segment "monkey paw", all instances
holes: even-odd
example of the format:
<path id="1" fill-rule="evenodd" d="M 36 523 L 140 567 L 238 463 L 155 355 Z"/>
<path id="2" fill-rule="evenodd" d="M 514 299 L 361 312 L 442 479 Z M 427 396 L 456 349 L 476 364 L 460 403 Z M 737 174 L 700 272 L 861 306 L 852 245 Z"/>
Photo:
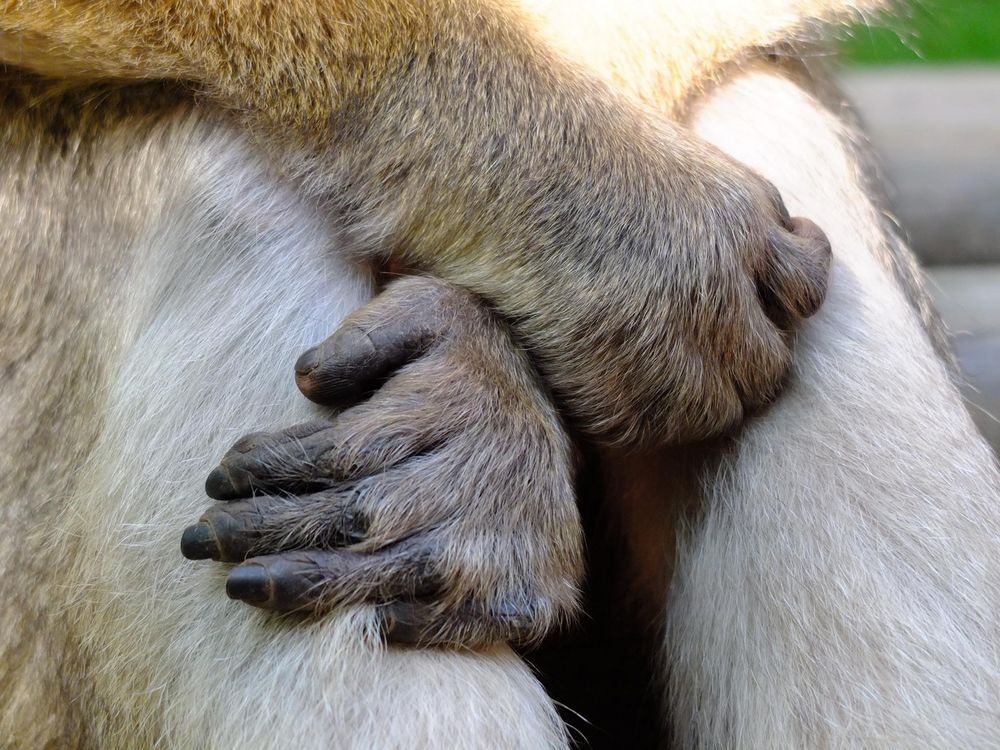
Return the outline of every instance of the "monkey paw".
<path id="1" fill-rule="evenodd" d="M 220 501 L 183 533 L 182 552 L 186 557 L 242 563 L 231 571 L 226 586 L 228 596 L 262 608 L 320 614 L 345 605 L 376 604 L 387 639 L 399 642 L 475 646 L 497 641 L 533 641 L 573 615 L 582 571 L 582 534 L 574 495 L 572 450 L 554 407 L 540 387 L 529 364 L 497 320 L 468 295 L 434 279 L 410 278 L 393 283 L 378 299 L 348 318 L 329 339 L 303 356 L 296 365 L 298 385 L 312 400 L 344 409 L 335 418 L 306 423 L 271 434 L 252 433 L 236 443 L 206 481 L 207 494 Z"/>

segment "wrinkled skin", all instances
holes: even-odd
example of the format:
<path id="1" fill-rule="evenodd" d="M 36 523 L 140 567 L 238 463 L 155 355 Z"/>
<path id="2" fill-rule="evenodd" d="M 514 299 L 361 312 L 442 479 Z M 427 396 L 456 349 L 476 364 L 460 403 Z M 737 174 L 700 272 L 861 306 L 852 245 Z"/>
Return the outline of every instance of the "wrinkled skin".
<path id="1" fill-rule="evenodd" d="M 272 610 L 321 613 L 345 604 L 380 604 L 387 638 L 411 643 L 481 645 L 497 641 L 533 641 L 574 615 L 582 570 L 582 534 L 575 504 L 571 448 L 558 416 L 525 359 L 497 319 L 468 294 L 428 278 L 410 278 L 394 282 L 380 297 L 348 318 L 329 339 L 303 356 L 296 365 L 299 387 L 314 401 L 343 409 L 334 416 L 270 434 L 250 434 L 233 446 L 206 481 L 207 494 L 220 501 L 184 532 L 182 547 L 185 556 L 241 563 L 228 575 L 228 596 Z"/>

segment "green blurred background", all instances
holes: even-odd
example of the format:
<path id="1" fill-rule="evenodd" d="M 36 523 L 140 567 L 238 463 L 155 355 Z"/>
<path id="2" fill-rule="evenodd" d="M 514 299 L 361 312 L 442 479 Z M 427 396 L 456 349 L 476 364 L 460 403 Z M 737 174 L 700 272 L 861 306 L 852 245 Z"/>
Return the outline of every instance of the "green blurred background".
<path id="1" fill-rule="evenodd" d="M 846 61 L 860 65 L 924 62 L 977 62 L 1000 61 L 1000 0 L 913 0 L 909 11 L 899 20 L 892 22 L 893 30 L 858 26 L 850 30 L 842 45 Z"/>

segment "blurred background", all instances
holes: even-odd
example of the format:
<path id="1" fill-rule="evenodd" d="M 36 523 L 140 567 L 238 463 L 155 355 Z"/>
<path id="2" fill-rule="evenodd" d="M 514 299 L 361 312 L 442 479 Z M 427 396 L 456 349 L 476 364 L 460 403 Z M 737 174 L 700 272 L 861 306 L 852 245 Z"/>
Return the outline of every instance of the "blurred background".
<path id="1" fill-rule="evenodd" d="M 893 209 L 925 269 L 929 288 L 950 330 L 967 382 L 964 392 L 974 420 L 1000 453 L 1000 289 L 1000 0 L 913 0 L 909 14 L 890 29 L 858 26 L 850 30 L 842 43 L 844 91 L 857 107 L 880 156 Z"/>

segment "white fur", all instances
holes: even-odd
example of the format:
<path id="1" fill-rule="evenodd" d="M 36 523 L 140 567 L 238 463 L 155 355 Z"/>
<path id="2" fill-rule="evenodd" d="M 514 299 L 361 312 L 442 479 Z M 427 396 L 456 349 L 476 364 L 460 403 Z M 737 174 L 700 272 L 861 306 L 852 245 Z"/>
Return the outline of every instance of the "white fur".
<path id="1" fill-rule="evenodd" d="M 704 135 L 778 184 L 793 214 L 808 215 L 824 227 L 833 244 L 835 261 L 827 303 L 801 330 L 790 387 L 767 413 L 752 422 L 714 475 L 709 477 L 705 514 L 685 540 L 671 594 L 666 658 L 670 664 L 670 713 L 683 746 L 741 748 L 828 747 L 998 747 L 1000 740 L 1000 479 L 991 451 L 976 432 L 956 390 L 907 301 L 873 253 L 885 242 L 878 214 L 863 190 L 858 167 L 845 152 L 846 128 L 794 85 L 769 74 L 745 75 L 709 98 L 698 111 L 694 125 Z"/>
<path id="2" fill-rule="evenodd" d="M 232 132 L 219 127 L 198 129 L 190 142 L 169 144 L 161 158 L 181 161 L 173 191 L 152 199 L 166 202 L 159 222 L 149 225 L 138 243 L 142 256 L 119 291 L 120 339 L 111 346 L 115 360 L 100 437 L 83 472 L 63 531 L 82 545 L 70 586 L 78 592 L 69 611 L 84 642 L 97 706 L 114 706 L 108 716 L 96 718 L 98 746 L 127 747 L 156 743 L 179 748 L 433 748 L 538 748 L 564 746 L 567 742 L 552 705 L 524 663 L 504 647 L 482 654 L 384 649 L 372 639 L 367 611 L 348 612 L 317 624 L 286 622 L 225 598 L 223 565 L 186 562 L 179 553 L 179 532 L 207 506 L 203 480 L 228 447 L 244 432 L 288 425 L 314 413 L 294 387 L 292 366 L 298 353 L 329 334 L 341 318 L 371 296 L 371 279 L 336 254 L 333 229 L 262 166 Z"/>

